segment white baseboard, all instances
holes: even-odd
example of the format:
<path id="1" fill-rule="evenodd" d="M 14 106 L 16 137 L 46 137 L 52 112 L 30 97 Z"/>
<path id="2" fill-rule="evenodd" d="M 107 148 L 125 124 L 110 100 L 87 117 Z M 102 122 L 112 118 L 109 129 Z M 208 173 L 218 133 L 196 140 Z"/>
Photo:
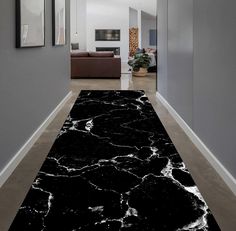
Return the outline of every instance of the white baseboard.
<path id="1" fill-rule="evenodd" d="M 217 172 L 232 191 L 236 196 L 236 180 L 230 173 L 215 156 L 209 149 L 194 132 L 181 117 L 175 110 L 160 93 L 157 92 L 157 97 L 161 102 L 164 105 L 180 126 L 185 132 L 191 140 L 213 167 Z"/>
<path id="2" fill-rule="evenodd" d="M 15 155 L 9 162 L 5 167 L 0 173 L 0 187 L 2 187 L 2 186 L 10 176 L 15 169 L 25 156 L 32 147 L 37 140 L 47 127 L 52 121 L 65 104 L 70 98 L 72 96 L 72 92 L 69 92 L 65 97 L 57 106 L 52 112 L 38 128 L 28 140 Z"/>

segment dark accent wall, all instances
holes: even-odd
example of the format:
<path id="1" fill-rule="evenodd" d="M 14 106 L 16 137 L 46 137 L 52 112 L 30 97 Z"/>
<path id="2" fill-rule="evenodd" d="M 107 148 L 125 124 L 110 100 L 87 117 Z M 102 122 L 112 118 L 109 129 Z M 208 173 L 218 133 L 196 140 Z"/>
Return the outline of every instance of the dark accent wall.
<path id="1" fill-rule="evenodd" d="M 56 47 L 52 47 L 52 1 L 46 0 L 46 15 L 45 19 L 46 29 L 46 43 L 45 47 L 39 48 L 35 48 L 15 49 L 15 0 L 1 0 L 0 7 L 0 172 L 11 159 L 32 135 L 36 130 L 55 108 L 60 102 L 69 92 L 70 65 L 69 52 L 69 42 L 66 46 Z M 66 1 L 67 7 L 67 41 L 69 41 L 70 5 L 70 1 Z"/>
<path id="2" fill-rule="evenodd" d="M 236 158 L 235 154 L 236 146 L 235 138 L 236 124 L 236 93 L 235 88 L 236 84 L 236 80 L 235 76 L 236 72 L 236 32 L 235 28 L 236 22 L 236 0 L 230 0 L 226 1 L 220 0 L 158 0 L 158 87 L 159 92 L 180 115 L 230 173 L 236 178 Z"/>

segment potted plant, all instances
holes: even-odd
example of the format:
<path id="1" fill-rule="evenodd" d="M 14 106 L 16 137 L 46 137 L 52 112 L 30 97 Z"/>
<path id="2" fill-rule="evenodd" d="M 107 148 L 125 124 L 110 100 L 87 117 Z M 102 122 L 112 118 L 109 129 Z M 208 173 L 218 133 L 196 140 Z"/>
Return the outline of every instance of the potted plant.
<path id="1" fill-rule="evenodd" d="M 148 71 L 147 70 L 150 64 L 151 60 L 151 59 L 148 54 L 144 53 L 138 53 L 137 55 L 136 53 L 133 59 L 128 61 L 128 63 L 132 68 L 133 71 L 132 72 L 133 75 L 139 77 L 144 77 L 146 76 Z"/>

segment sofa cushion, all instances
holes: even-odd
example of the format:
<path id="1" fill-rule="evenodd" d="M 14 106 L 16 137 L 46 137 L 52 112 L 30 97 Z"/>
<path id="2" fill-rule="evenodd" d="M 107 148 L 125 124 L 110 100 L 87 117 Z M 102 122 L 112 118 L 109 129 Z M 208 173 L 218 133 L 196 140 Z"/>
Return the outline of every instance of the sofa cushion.
<path id="1" fill-rule="evenodd" d="M 98 52 L 89 52 L 89 56 L 92 57 L 114 57 L 114 52 L 106 51 L 100 51 Z"/>
<path id="2" fill-rule="evenodd" d="M 88 57 L 89 55 L 89 53 L 85 51 L 71 51 L 71 57 Z"/>
<path id="3" fill-rule="evenodd" d="M 71 49 L 74 50 L 79 50 L 79 43 L 71 43 Z"/>

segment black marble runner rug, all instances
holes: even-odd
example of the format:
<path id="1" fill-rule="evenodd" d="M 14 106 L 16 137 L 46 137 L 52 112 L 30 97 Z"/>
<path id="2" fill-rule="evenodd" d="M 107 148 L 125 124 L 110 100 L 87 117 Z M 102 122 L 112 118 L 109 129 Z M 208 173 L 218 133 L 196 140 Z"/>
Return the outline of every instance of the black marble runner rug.
<path id="1" fill-rule="evenodd" d="M 86 91 L 81 92 L 61 130 L 53 146 L 37 176 L 12 225 L 10 230 L 29 231 L 136 231 L 180 231 L 184 230 L 201 231 L 211 230 L 215 231 L 220 230 L 215 220 L 163 126 L 143 91 Z"/>

